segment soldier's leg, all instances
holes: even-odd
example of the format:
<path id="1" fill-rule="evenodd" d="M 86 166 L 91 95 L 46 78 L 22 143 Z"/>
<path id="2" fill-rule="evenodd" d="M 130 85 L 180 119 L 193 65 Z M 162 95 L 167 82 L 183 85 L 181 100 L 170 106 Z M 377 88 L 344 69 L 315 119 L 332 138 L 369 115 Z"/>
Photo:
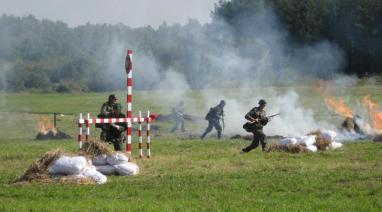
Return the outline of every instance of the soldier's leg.
<path id="1" fill-rule="evenodd" d="M 214 122 L 214 126 L 217 131 L 217 138 L 220 139 L 221 139 L 222 128 L 220 124 L 219 120 L 215 121 Z"/>
<path id="2" fill-rule="evenodd" d="M 173 127 L 170 131 L 170 133 L 176 132 L 175 131 L 176 129 L 177 131 L 179 123 L 178 122 L 176 119 Z"/>
<path id="3" fill-rule="evenodd" d="M 266 135 L 262 132 L 264 131 L 259 131 L 258 133 L 258 137 L 260 142 L 262 146 L 262 149 L 264 152 L 267 144 Z"/>
<path id="4" fill-rule="evenodd" d="M 213 122 L 209 120 L 208 121 L 208 126 L 205 131 L 201 136 L 201 137 L 199 138 L 204 139 L 205 136 L 210 132 L 211 132 L 211 131 L 213 128 Z"/>
<path id="5" fill-rule="evenodd" d="M 184 132 L 185 132 L 185 123 L 184 118 L 181 118 L 180 122 L 181 126 L 181 131 Z"/>
<path id="6" fill-rule="evenodd" d="M 243 149 L 241 150 L 244 152 L 248 152 L 258 147 L 259 143 L 259 136 L 258 138 L 257 134 L 255 130 L 253 133 L 253 140 L 251 144 Z"/>

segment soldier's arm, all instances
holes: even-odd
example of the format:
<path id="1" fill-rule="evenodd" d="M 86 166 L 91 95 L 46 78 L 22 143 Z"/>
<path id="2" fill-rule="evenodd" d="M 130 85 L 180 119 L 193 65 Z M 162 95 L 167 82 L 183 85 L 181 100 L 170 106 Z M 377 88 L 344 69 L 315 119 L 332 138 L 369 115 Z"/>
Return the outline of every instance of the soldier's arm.
<path id="1" fill-rule="evenodd" d="M 252 109 L 245 115 L 245 119 L 246 119 L 252 122 L 257 120 L 254 118 L 255 112 L 255 111 L 256 110 Z"/>
<path id="2" fill-rule="evenodd" d="M 104 115 L 109 115 L 109 112 L 105 109 L 107 109 L 107 105 L 104 103 L 101 108 L 101 109 L 100 113 Z"/>

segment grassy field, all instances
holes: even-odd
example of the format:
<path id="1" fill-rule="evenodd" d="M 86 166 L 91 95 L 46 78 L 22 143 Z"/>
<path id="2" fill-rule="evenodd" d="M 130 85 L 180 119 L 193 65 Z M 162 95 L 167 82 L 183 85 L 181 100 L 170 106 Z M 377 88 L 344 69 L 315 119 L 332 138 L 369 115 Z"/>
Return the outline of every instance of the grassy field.
<path id="1" fill-rule="evenodd" d="M 141 168 L 141 172 L 138 176 L 126 177 L 110 176 L 106 185 L 82 185 L 33 183 L 29 184 L 11 184 L 10 182 L 20 176 L 32 162 L 38 159 L 47 151 L 59 147 L 76 152 L 76 139 L 61 141 L 34 141 L 36 124 L 39 113 L 55 112 L 66 113 L 59 120 L 58 125 L 61 130 L 75 137 L 77 131 L 75 127 L 75 113 L 88 111 L 95 114 L 108 94 L 102 93 L 90 94 L 1 94 L 0 118 L 4 124 L 0 132 L 0 211 L 116 211 L 136 210 L 147 211 L 243 211 L 272 210 L 293 211 L 297 210 L 370 211 L 382 211 L 382 144 L 369 141 L 347 142 L 341 150 L 313 153 L 293 154 L 272 152 L 266 153 L 256 150 L 248 154 L 239 154 L 240 149 L 249 141 L 224 139 L 219 142 L 212 138 L 205 140 L 189 139 L 184 134 L 172 135 L 166 133 L 171 123 L 159 123 L 163 130 L 156 133 L 153 139 L 153 159 L 135 160 Z M 169 112 L 168 107 L 172 104 L 149 104 L 159 96 L 156 92 L 138 92 L 136 96 L 134 107 L 148 109 L 162 113 Z M 322 99 L 309 88 L 294 88 L 302 97 L 301 104 L 319 111 L 322 110 Z M 354 100 L 370 93 L 379 101 L 379 87 L 360 87 L 349 90 L 343 94 Z M 186 96 L 199 102 L 200 93 L 196 91 Z M 279 88 L 276 92 L 283 93 L 286 88 Z M 196 125 L 193 130 L 201 130 Z"/>

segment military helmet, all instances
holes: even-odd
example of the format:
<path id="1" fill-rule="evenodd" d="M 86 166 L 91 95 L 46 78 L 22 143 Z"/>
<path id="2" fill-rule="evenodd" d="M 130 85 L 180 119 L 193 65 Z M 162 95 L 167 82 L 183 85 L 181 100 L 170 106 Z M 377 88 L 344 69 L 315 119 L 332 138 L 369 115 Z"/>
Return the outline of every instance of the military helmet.
<path id="1" fill-rule="evenodd" d="M 225 106 L 226 104 L 225 100 L 221 100 L 219 104 L 220 105 Z"/>
<path id="2" fill-rule="evenodd" d="M 264 99 L 260 99 L 258 103 L 260 105 L 266 105 L 267 103 Z"/>
<path id="3" fill-rule="evenodd" d="M 114 100 L 117 100 L 116 96 L 114 94 L 110 94 L 108 98 L 108 99 L 110 102 Z"/>
<path id="4" fill-rule="evenodd" d="M 117 103 L 113 105 L 113 110 L 121 110 L 122 108 L 121 104 Z"/>

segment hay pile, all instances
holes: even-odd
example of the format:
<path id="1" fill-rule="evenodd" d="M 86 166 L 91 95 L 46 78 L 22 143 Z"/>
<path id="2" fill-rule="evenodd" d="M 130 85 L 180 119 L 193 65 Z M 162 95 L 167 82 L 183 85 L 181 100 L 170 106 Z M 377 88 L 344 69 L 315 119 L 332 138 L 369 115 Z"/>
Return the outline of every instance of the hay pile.
<path id="1" fill-rule="evenodd" d="M 113 153 L 113 151 L 109 146 L 107 143 L 101 141 L 95 140 L 91 141 L 85 142 L 80 150 L 80 154 L 83 155 L 88 156 L 92 158 L 94 158 L 94 157 L 102 154 L 109 155 Z"/>
<path id="2" fill-rule="evenodd" d="M 60 180 L 49 175 L 48 170 L 48 169 L 53 162 L 60 157 L 65 155 L 68 156 L 72 156 L 76 154 L 69 152 L 59 148 L 58 149 L 52 150 L 44 154 L 41 159 L 40 159 L 36 161 L 26 170 L 24 174 L 15 180 L 14 183 L 25 182 L 30 182 L 34 181 L 39 182 L 52 182 Z"/>
<path id="3" fill-rule="evenodd" d="M 308 135 L 315 135 L 316 137 L 316 141 L 314 145 L 316 146 L 318 150 L 328 150 L 329 148 L 329 146 L 332 141 L 328 139 L 326 139 L 322 136 L 322 132 L 319 130 L 315 131 L 314 131 L 307 134 Z"/>
<path id="4" fill-rule="evenodd" d="M 273 143 L 275 144 L 271 144 L 266 150 L 266 152 L 283 152 L 296 153 L 307 152 L 307 151 L 304 145 L 298 144 L 294 144 L 284 145 L 277 143 Z"/>

